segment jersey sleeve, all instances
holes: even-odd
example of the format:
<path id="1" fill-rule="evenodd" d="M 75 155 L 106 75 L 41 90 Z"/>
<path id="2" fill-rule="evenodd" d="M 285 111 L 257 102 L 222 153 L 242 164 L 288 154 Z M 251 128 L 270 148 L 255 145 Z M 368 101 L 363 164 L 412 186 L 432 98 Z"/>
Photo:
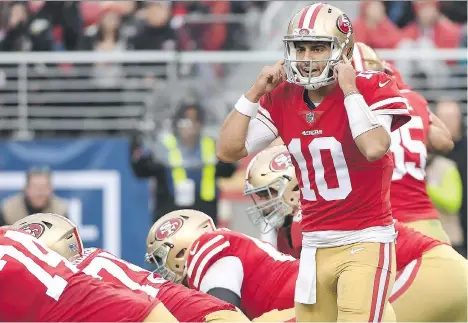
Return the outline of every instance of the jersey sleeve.
<path id="1" fill-rule="evenodd" d="M 264 123 L 271 128 L 271 129 L 277 136 L 281 133 L 282 121 L 282 113 L 281 115 L 283 101 L 287 92 L 287 87 L 288 83 L 284 82 L 276 88 L 273 91 L 262 96 L 259 103 L 258 113 L 257 114 L 256 119 Z"/>
<path id="2" fill-rule="evenodd" d="M 187 280 L 190 287 L 195 289 L 200 290 L 200 285 L 209 268 L 215 263 L 226 255 L 226 249 L 230 247 L 231 244 L 228 238 L 220 232 L 211 232 L 204 234 L 195 241 L 192 246 L 187 259 Z"/>
<path id="3" fill-rule="evenodd" d="M 411 117 L 408 109 L 409 107 L 407 99 L 402 96 L 399 91 L 394 80 L 384 73 L 377 72 L 379 73 L 359 73 L 356 78 L 356 85 L 358 89 L 363 96 L 370 109 L 377 115 L 389 115 L 393 116 L 392 119 L 391 131 L 396 130 L 409 121 Z"/>

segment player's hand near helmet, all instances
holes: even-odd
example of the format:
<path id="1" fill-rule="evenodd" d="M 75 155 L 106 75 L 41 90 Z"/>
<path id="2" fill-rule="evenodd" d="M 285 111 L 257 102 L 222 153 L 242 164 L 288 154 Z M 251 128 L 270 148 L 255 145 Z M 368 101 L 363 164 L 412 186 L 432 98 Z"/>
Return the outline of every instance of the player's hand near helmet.
<path id="1" fill-rule="evenodd" d="M 351 92 L 358 91 L 356 85 L 356 71 L 347 57 L 344 53 L 342 56 L 342 60 L 335 65 L 334 70 L 334 75 L 337 79 L 340 87 L 345 95 Z"/>
<path id="2" fill-rule="evenodd" d="M 250 101 L 255 103 L 259 101 L 262 96 L 274 90 L 279 84 L 287 80 L 285 69 L 284 71 L 284 58 L 275 63 L 275 65 L 269 66 L 265 66 L 250 89 L 246 92 L 245 97 Z"/>

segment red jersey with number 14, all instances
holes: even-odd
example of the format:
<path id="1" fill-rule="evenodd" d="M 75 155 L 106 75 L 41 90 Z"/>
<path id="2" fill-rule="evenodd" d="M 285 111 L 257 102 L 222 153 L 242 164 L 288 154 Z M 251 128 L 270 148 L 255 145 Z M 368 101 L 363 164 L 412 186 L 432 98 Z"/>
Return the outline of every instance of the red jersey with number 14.
<path id="1" fill-rule="evenodd" d="M 2 294 L 0 305 L 0 321 L 34 322 L 142 322 L 160 301 L 150 298 L 146 294 L 132 291 L 114 284 L 100 281 L 84 273 L 64 258 L 46 247 L 39 241 L 26 233 L 13 230 L 0 230 L 0 290 Z"/>
<path id="2" fill-rule="evenodd" d="M 427 193 L 425 177 L 425 171 L 427 156 L 427 142 L 431 120 L 427 102 L 422 96 L 415 92 L 410 90 L 401 90 L 402 95 L 407 98 L 410 106 L 409 110 L 412 117 L 411 121 L 406 124 L 396 131 L 392 133 L 392 143 L 391 150 L 393 154 L 395 166 L 392 179 L 391 192 L 391 200 L 393 217 L 399 221 L 404 222 L 408 222 L 426 219 L 439 219 L 438 212 L 434 207 Z"/>
<path id="3" fill-rule="evenodd" d="M 271 245 L 254 238 L 239 233 L 224 229 L 215 231 L 203 234 L 192 245 L 187 261 L 187 282 L 191 288 L 199 289 L 209 269 L 219 260 L 229 258 L 237 258 L 242 265 L 240 269 L 242 273 L 238 276 L 243 277 L 240 290 L 241 301 L 240 308 L 251 320 L 275 309 L 282 310 L 294 307 L 294 292 L 298 271 L 299 261 L 292 257 L 279 252 Z M 220 287 L 214 282 L 207 282 L 213 288 Z M 233 278 L 226 276 L 218 278 L 228 280 Z"/>
<path id="4" fill-rule="evenodd" d="M 209 295 L 189 289 L 181 285 L 170 282 L 158 275 L 150 272 L 100 249 L 89 248 L 85 249 L 84 256 L 74 261 L 78 268 L 82 269 L 86 273 L 98 277 L 104 281 L 111 282 L 129 288 L 142 291 L 152 297 L 158 298 L 179 322 L 204 322 L 207 315 L 213 313 L 224 310 L 237 311 L 234 306 Z"/>
<path id="5" fill-rule="evenodd" d="M 338 84 L 316 108 L 310 100 L 304 87 L 284 82 L 270 93 L 262 97 L 257 118 L 268 126 L 281 137 L 290 152 L 301 190 L 301 203 L 303 215 L 301 228 L 303 232 L 335 230 L 359 230 L 376 226 L 387 226 L 392 224 L 392 217 L 390 201 L 390 187 L 393 167 L 392 154 L 388 153 L 376 162 L 369 162 L 359 150 L 352 136 L 344 103 L 344 95 Z M 375 115 L 392 115 L 392 132 L 410 120 L 405 100 L 392 80 L 385 73 L 366 72 L 357 74 L 356 86 Z"/>

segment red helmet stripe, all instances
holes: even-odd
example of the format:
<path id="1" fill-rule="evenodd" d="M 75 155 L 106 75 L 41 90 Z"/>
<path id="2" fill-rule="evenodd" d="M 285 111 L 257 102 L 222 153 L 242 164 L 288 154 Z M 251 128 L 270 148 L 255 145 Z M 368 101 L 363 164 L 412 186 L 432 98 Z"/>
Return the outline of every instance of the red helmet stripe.
<path id="1" fill-rule="evenodd" d="M 324 4 L 318 4 L 318 6 L 316 6 L 309 23 L 309 28 L 313 29 L 315 24 L 316 19 L 320 11 L 324 6 Z"/>
<path id="2" fill-rule="evenodd" d="M 308 5 L 310 6 L 306 7 L 303 11 L 297 27 L 300 28 L 304 28 L 304 21 L 307 14 L 313 5 Z"/>

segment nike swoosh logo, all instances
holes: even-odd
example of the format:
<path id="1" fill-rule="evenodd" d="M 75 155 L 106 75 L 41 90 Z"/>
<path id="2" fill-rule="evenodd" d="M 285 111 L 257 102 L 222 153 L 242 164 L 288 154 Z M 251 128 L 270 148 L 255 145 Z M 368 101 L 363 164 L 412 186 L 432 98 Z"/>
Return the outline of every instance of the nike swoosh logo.
<path id="1" fill-rule="evenodd" d="M 360 251 L 364 250 L 366 248 L 359 248 L 355 249 L 353 249 L 349 252 L 352 254 L 355 254 Z"/>
<path id="2" fill-rule="evenodd" d="M 193 249 L 190 250 L 189 254 L 192 256 L 194 256 L 196 253 L 198 249 L 199 241 L 198 241 Z"/>
<path id="3" fill-rule="evenodd" d="M 381 87 L 381 88 L 388 84 L 390 81 L 391 80 L 387 80 L 387 81 L 383 83 L 379 82 L 379 87 Z"/>

